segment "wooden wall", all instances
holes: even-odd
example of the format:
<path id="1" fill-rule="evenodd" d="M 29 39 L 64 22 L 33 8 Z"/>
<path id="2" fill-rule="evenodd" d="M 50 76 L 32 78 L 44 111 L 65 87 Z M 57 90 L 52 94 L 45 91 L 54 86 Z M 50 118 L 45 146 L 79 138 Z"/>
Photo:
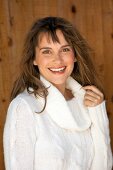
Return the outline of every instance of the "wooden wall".
<path id="1" fill-rule="evenodd" d="M 95 51 L 96 54 L 94 58 L 94 62 L 96 67 L 99 72 L 102 79 L 107 97 L 107 105 L 108 113 L 110 121 L 111 137 L 112 145 L 113 147 L 113 0 L 0 0 L 0 170 L 4 170 L 3 156 L 2 139 L 3 129 L 6 115 L 6 111 L 9 103 L 9 97 L 13 82 L 15 78 L 18 71 L 18 64 L 20 60 L 21 51 L 23 42 L 25 35 L 29 28 L 31 24 L 35 19 L 46 16 L 59 16 L 69 19 L 74 25 L 75 23 L 83 35 L 88 41 L 91 46 Z"/>

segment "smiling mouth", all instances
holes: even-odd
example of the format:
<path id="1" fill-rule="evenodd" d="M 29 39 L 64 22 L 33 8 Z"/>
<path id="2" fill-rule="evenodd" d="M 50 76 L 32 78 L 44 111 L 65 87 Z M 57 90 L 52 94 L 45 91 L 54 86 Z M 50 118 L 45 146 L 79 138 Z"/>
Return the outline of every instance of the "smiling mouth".
<path id="1" fill-rule="evenodd" d="M 66 67 L 65 65 L 64 67 L 56 68 L 48 68 L 51 72 L 56 73 L 63 73 L 65 71 Z"/>

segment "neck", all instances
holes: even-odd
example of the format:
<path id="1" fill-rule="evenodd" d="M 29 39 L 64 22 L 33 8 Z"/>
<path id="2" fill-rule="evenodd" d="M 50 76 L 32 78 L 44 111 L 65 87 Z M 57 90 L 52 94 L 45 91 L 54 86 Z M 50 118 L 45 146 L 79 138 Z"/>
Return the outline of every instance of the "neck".
<path id="1" fill-rule="evenodd" d="M 65 93 L 66 89 L 65 85 L 60 85 L 52 84 L 63 94 L 61 95 L 65 96 Z"/>
<path id="2" fill-rule="evenodd" d="M 66 89 L 65 85 L 61 85 L 63 86 L 59 85 L 61 86 L 55 84 L 54 85 L 62 94 L 66 100 L 69 100 L 73 98 L 74 97 L 72 93 L 69 89 Z"/>

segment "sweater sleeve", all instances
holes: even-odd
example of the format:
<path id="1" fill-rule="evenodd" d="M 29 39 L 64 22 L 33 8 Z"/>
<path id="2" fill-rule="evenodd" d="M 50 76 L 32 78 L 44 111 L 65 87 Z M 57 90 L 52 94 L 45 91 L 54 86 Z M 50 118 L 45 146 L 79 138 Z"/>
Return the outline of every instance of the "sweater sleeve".
<path id="1" fill-rule="evenodd" d="M 12 101 L 9 107 L 7 114 L 4 130 L 3 142 L 4 146 L 4 154 L 5 164 L 6 170 L 33 170 L 34 162 L 35 147 L 36 139 L 36 132 L 34 115 L 32 111 L 27 103 L 24 99 L 18 98 L 13 101 Z"/>
<path id="2" fill-rule="evenodd" d="M 109 121 L 107 115 L 105 101 L 99 105 L 95 107 L 89 107 L 89 111 L 90 117 L 92 121 L 92 126 L 91 131 L 94 144 L 95 150 L 95 156 L 93 161 L 91 170 L 111 170 L 112 168 L 112 155 L 110 143 L 109 125 Z"/>

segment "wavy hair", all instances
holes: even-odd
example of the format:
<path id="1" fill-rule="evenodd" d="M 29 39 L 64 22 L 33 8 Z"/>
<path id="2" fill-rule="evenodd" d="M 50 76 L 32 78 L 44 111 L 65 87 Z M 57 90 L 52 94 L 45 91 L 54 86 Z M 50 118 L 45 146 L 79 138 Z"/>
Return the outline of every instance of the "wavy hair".
<path id="1" fill-rule="evenodd" d="M 92 50 L 89 46 L 86 41 L 81 35 L 77 29 L 70 22 L 63 18 L 57 17 L 46 17 L 37 20 L 34 22 L 26 37 L 23 50 L 21 63 L 20 66 L 21 70 L 19 76 L 15 82 L 13 88 L 11 95 L 11 100 L 15 98 L 15 97 L 26 89 L 27 89 L 28 93 L 33 93 L 36 97 L 39 96 L 44 97 L 46 102 L 46 98 L 48 94 L 48 91 L 40 80 L 40 74 L 38 68 L 38 67 L 33 65 L 33 62 L 35 58 L 35 49 L 38 44 L 39 36 L 43 33 L 48 33 L 48 35 L 52 38 L 53 42 L 59 42 L 59 40 L 56 34 L 56 30 L 61 30 L 67 42 L 71 45 L 74 50 L 75 55 L 77 60 L 77 62 L 75 62 L 74 68 L 72 73 L 71 76 L 79 82 L 82 86 L 89 85 L 94 85 L 100 89 L 103 93 L 103 89 L 97 75 L 96 71 L 92 62 L 93 55 L 93 51 Z M 46 103 L 45 101 L 45 105 L 42 111 L 45 109 Z M 30 91 L 30 86 L 32 89 L 32 91 Z"/>

